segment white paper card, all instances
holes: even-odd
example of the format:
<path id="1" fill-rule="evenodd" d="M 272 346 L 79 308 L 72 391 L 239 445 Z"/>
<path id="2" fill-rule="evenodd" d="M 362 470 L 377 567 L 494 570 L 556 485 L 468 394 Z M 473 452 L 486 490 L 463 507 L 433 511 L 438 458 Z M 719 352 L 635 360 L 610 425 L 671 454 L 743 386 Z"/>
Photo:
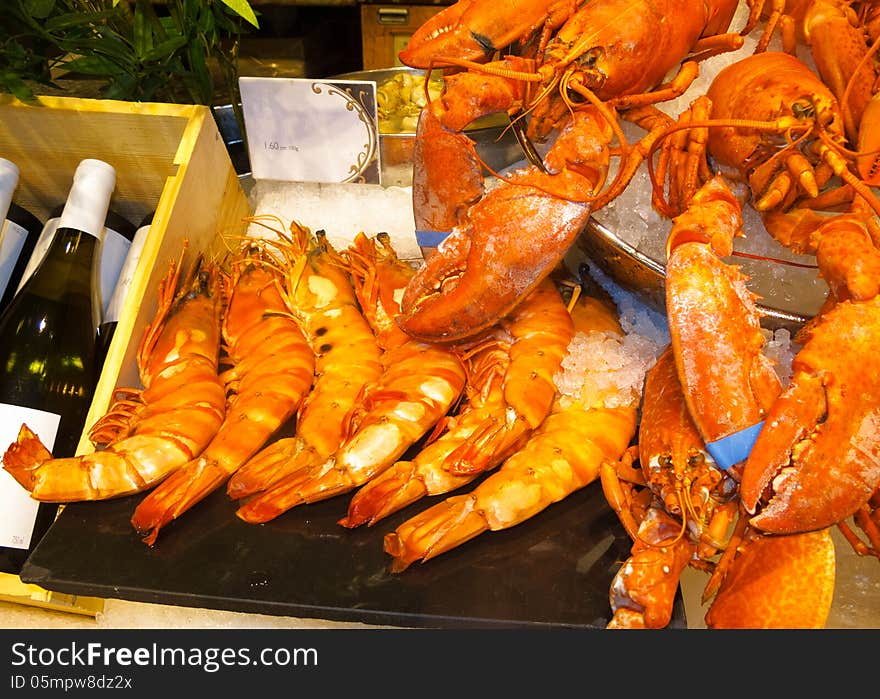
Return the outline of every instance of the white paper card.
<path id="1" fill-rule="evenodd" d="M 0 546 L 14 548 L 27 549 L 30 545 L 33 525 L 40 502 L 30 497 L 28 491 L 15 480 L 13 476 L 4 470 L 0 470 L 0 539 Z M 0 403 L 0 444 L 7 446 L 17 441 L 18 433 L 23 421 L 36 434 L 47 449 L 52 451 L 61 417 L 56 414 L 34 409 Z"/>
<path id="2" fill-rule="evenodd" d="M 279 78 L 241 77 L 239 82 L 251 170 L 254 178 L 298 182 L 351 183 L 379 183 L 380 155 L 376 107 L 376 82 L 305 78 Z"/>

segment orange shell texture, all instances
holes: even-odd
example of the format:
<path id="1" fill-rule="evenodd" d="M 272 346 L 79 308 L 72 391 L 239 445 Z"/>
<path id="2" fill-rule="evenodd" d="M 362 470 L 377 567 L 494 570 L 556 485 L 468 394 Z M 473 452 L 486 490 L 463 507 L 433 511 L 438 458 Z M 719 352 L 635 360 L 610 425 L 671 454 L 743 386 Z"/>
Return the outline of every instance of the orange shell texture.
<path id="1" fill-rule="evenodd" d="M 835 577 L 835 560 L 834 545 L 828 528 L 822 530 L 792 535 L 759 537 L 747 544 L 732 564 L 705 618 L 707 628 L 718 629 L 824 628 L 832 602 Z"/>

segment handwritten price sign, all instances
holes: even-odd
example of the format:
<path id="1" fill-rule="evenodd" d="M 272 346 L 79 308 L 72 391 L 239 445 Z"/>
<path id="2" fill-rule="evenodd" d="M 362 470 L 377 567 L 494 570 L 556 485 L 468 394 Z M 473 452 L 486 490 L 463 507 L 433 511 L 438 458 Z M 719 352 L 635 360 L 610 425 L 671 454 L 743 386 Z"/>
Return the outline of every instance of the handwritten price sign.
<path id="1" fill-rule="evenodd" d="M 253 178 L 288 181 L 338 183 L 379 183 L 381 167 L 376 110 L 376 83 L 371 81 L 323 80 L 316 79 L 243 77 L 239 80 L 250 161 Z"/>

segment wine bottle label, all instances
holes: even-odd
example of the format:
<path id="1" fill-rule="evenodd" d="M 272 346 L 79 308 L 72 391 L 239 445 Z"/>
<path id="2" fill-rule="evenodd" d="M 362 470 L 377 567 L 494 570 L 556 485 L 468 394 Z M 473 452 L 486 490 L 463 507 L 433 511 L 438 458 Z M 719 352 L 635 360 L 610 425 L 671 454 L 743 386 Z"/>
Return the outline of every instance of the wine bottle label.
<path id="1" fill-rule="evenodd" d="M 30 546 L 33 528 L 40 503 L 32 498 L 27 490 L 20 485 L 6 470 L 1 470 L 0 478 L 0 546 L 27 550 Z M 23 422 L 38 436 L 45 447 L 49 450 L 53 449 L 61 417 L 57 414 L 24 407 L 0 403 L 0 448 L 3 452 L 16 441 Z"/>
<path id="2" fill-rule="evenodd" d="M 127 293 L 129 288 L 148 233 L 150 229 L 150 224 L 138 228 L 132 240 L 117 280 L 111 297 L 104 314 L 104 322 L 117 322 L 122 311 Z"/>
<path id="3" fill-rule="evenodd" d="M 7 219 L 0 229 L 0 298 L 5 293 L 10 277 L 27 239 L 28 231 L 23 227 Z"/>
<path id="4" fill-rule="evenodd" d="M 113 293 L 121 274 L 128 253 L 132 245 L 131 241 L 121 234 L 110 228 L 105 228 L 101 252 L 100 273 L 100 293 L 102 309 L 102 317 L 106 319 L 107 312 Z"/>

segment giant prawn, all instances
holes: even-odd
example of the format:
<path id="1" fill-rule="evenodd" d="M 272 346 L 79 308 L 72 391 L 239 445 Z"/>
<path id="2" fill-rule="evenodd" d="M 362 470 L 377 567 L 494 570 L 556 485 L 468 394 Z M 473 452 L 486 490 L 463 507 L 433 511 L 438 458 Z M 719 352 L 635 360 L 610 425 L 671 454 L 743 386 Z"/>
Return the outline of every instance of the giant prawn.
<path id="1" fill-rule="evenodd" d="M 228 405 L 223 423 L 201 454 L 181 467 L 154 489 L 138 504 L 131 518 L 132 526 L 144 536 L 145 543 L 153 545 L 162 527 L 185 513 L 226 482 L 296 412 L 313 384 L 315 358 L 311 347 L 288 309 L 281 273 L 258 241 L 245 241 L 230 261 L 229 303 L 222 325 L 228 368 L 220 375 L 228 393 Z"/>
<path id="2" fill-rule="evenodd" d="M 382 371 L 379 377 L 365 386 L 351 417 L 347 436 L 332 455 L 286 475 L 242 504 L 235 514 L 245 521 L 255 523 L 268 521 L 297 506 L 330 498 L 353 490 L 394 464 L 404 453 L 443 419 L 463 392 L 467 375 L 462 362 L 451 346 L 420 342 L 403 333 L 393 321 L 399 310 L 399 293 L 413 273 L 413 268 L 397 256 L 386 233 L 370 239 L 360 233 L 350 251 L 356 291 L 366 318 L 370 322 L 382 351 Z"/>
<path id="3" fill-rule="evenodd" d="M 410 459 L 399 461 L 363 485 L 352 498 L 346 516 L 340 523 L 347 527 L 371 524 L 425 496 L 444 494 L 470 483 L 482 473 L 495 467 L 520 446 L 530 433 L 539 426 L 550 411 L 556 391 L 552 376 L 558 371 L 573 333 L 571 318 L 555 282 L 548 279 L 541 284 L 507 317 L 474 340 L 475 346 L 461 348 L 468 371 L 467 401 L 446 423 L 441 434 Z"/>
<path id="4" fill-rule="evenodd" d="M 597 479 L 604 461 L 621 459 L 635 433 L 639 396 L 612 388 L 597 396 L 590 392 L 567 395 L 558 391 L 550 413 L 521 447 L 468 493 L 453 495 L 409 519 L 385 536 L 384 550 L 393 557 L 392 571 L 401 572 L 418 560 L 427 561 L 468 541 L 485 532 L 506 529 L 521 523 Z M 603 337 L 623 337 L 613 302 L 586 294 L 581 294 L 571 311 L 576 336 L 593 334 Z"/>
<path id="5" fill-rule="evenodd" d="M 227 492 L 230 497 L 241 500 L 267 490 L 275 483 L 290 474 L 329 458 L 349 435 L 352 414 L 357 408 L 365 387 L 381 376 L 381 349 L 369 324 L 361 311 L 352 284 L 347 264 L 331 246 L 322 230 L 314 234 L 294 221 L 288 234 L 272 228 L 283 242 L 276 246 L 285 259 L 286 283 L 290 311 L 302 328 L 315 354 L 315 382 L 298 410 L 294 435 L 275 440 L 262 449 L 233 474 L 227 484 Z M 271 227 L 270 222 L 258 218 L 257 223 Z"/>
<path id="6" fill-rule="evenodd" d="M 138 347 L 137 362 L 143 388 L 119 388 L 112 407 L 88 432 L 97 452 L 56 460 L 29 428 L 23 424 L 16 442 L 10 445 L 3 457 L 4 468 L 39 501 L 60 502 L 106 499 L 145 491 L 203 452 L 220 428 L 226 412 L 225 390 L 218 373 L 221 316 L 225 305 L 217 268 L 198 255 L 183 277 L 182 260 L 173 262 L 159 286 L 157 315 L 146 329 Z"/>

